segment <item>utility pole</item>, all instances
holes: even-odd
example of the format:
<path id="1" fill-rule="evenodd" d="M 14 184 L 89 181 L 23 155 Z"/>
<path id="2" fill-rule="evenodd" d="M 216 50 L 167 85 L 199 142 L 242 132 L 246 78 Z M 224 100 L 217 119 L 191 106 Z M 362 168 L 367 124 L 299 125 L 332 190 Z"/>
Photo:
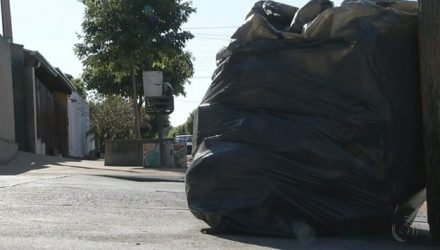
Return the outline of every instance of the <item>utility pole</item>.
<path id="1" fill-rule="evenodd" d="M 6 40 L 10 43 L 14 42 L 13 41 L 12 30 L 11 15 L 10 8 L 10 4 L 9 0 L 1 0 L 2 21 L 3 27 L 3 35 Z"/>
<path id="2" fill-rule="evenodd" d="M 425 157 L 427 176 L 428 221 L 430 226 L 431 233 L 435 241 L 440 241 L 440 0 L 419 0 L 419 25 L 421 72 L 422 84 L 421 82 L 422 98 L 424 133 Z"/>
<path id="3" fill-rule="evenodd" d="M 165 149 L 163 131 L 164 127 L 163 116 L 160 112 L 157 117 L 158 121 L 158 131 L 159 149 L 160 153 L 159 162 L 159 166 L 161 167 L 165 167 L 166 160 L 165 159 Z"/>

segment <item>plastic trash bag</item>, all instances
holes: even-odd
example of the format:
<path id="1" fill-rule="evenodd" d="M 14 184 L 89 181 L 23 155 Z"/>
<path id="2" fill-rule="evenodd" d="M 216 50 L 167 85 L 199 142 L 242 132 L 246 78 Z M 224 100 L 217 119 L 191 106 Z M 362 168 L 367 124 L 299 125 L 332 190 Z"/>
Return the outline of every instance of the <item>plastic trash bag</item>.
<path id="1" fill-rule="evenodd" d="M 341 235 L 388 231 L 404 216 L 411 215 L 416 209 L 404 205 L 424 189 L 425 183 L 423 152 L 417 40 L 417 15 L 415 2 L 398 1 L 384 7 L 372 1 L 357 0 L 345 3 L 340 7 L 327 9 L 310 22 L 301 34 L 277 30 L 265 16 L 257 13 L 251 15 L 233 36 L 233 42 L 218 55 L 218 67 L 214 73 L 213 81 L 197 111 L 194 122 L 196 155 L 186 175 L 186 190 L 189 208 L 196 217 L 204 221 L 216 232 L 236 232 L 302 238 L 317 236 Z"/>
<path id="2" fill-rule="evenodd" d="M 317 16 L 326 10 L 334 7 L 334 5 L 332 1 L 328 0 L 311 0 L 302 8 L 297 12 L 295 17 L 290 27 L 290 31 L 296 33 L 302 33 L 304 28 L 304 25 L 308 23 L 313 21 Z"/>
<path id="3" fill-rule="evenodd" d="M 250 12 L 247 17 L 251 16 L 255 14 L 258 14 L 266 18 L 276 29 L 281 30 L 288 29 L 291 22 L 295 15 L 298 10 L 298 8 L 288 5 L 272 1 L 264 0 L 265 1 L 260 1 L 256 3 Z"/>

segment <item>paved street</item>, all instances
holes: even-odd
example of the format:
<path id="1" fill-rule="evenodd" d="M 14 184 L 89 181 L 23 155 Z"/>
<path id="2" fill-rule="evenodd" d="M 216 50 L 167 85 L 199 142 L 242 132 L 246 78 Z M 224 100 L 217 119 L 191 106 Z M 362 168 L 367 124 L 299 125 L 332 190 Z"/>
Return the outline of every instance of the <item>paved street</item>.
<path id="1" fill-rule="evenodd" d="M 393 249 L 407 248 L 421 249 L 430 247 L 421 245 L 403 245 L 386 239 L 316 239 L 298 240 L 245 236 L 213 236 L 201 234 L 200 230 L 206 226 L 203 222 L 196 220 L 187 209 L 182 170 L 159 171 L 140 168 L 105 168 L 102 162 L 78 161 L 47 157 L 36 157 L 26 154 L 21 154 L 18 159 L 0 170 L 0 249 L 182 249 L 262 249 L 266 248 L 291 249 Z M 421 227 L 427 226 L 421 221 Z"/>

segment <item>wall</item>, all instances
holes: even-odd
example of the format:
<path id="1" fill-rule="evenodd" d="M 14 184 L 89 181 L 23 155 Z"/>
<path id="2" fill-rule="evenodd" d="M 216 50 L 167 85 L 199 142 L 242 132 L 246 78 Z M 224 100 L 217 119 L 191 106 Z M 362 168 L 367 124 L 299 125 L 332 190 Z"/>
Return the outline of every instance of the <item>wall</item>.
<path id="1" fill-rule="evenodd" d="M 54 107 L 53 95 L 47 88 L 39 78 L 35 79 L 36 87 L 35 85 L 36 93 L 36 100 L 37 122 L 37 148 L 41 149 L 44 145 L 44 152 L 50 155 L 54 155 L 56 146 L 57 144 L 56 139 L 55 126 Z M 39 153 L 43 152 L 42 150 L 38 150 Z"/>
<path id="2" fill-rule="evenodd" d="M 36 88 L 36 82 L 35 69 L 32 61 L 25 64 L 23 78 L 24 76 L 25 101 L 25 107 L 26 127 L 26 144 L 27 146 L 26 151 L 41 154 L 46 154 L 42 152 L 43 145 L 37 139 L 37 119 Z"/>
<path id="3" fill-rule="evenodd" d="M 26 139 L 27 135 L 27 128 L 26 105 L 26 101 L 29 99 L 26 97 L 25 82 L 24 84 L 25 77 L 24 70 L 25 70 L 23 50 L 23 45 L 11 44 L 12 73 L 13 79 L 14 106 L 15 130 L 15 141 L 19 146 L 19 151 L 29 151 L 30 145 Z"/>
<path id="4" fill-rule="evenodd" d="M 10 45 L 4 41 L 4 40 L 0 35 L 0 91 L 1 95 L 0 102 L 0 138 L 10 141 L 15 141 L 14 107 L 12 78 L 11 55 L 10 49 Z"/>
<path id="5" fill-rule="evenodd" d="M 68 102 L 69 96 L 65 93 L 57 92 L 53 92 L 54 100 L 54 124 L 56 136 L 56 155 L 62 154 L 60 155 L 67 157 L 69 154 L 69 149 L 68 142 L 69 136 L 68 129 L 69 125 L 68 120 Z"/>
<path id="6" fill-rule="evenodd" d="M 90 133 L 89 134 L 91 128 L 89 116 L 89 109 L 88 105 L 84 99 L 75 91 L 73 91 L 69 99 L 68 107 L 69 127 L 69 156 L 73 157 L 77 157 L 81 158 L 89 156 L 91 151 L 95 149 L 94 144 L 94 140 Z"/>
<path id="7" fill-rule="evenodd" d="M 7 164 L 9 160 L 13 159 L 17 152 L 17 146 L 15 142 L 14 105 L 13 92 L 12 75 L 11 58 L 10 45 L 4 41 L 3 37 L 0 36 L 0 165 Z"/>
<path id="8" fill-rule="evenodd" d="M 2 139 L 0 137 L 0 166 L 6 165 L 12 160 L 15 158 L 18 152 L 18 145 L 15 143 L 11 141 Z"/>
<path id="9" fill-rule="evenodd" d="M 144 154 L 143 144 L 150 144 L 159 142 L 155 139 L 145 140 L 107 140 L 105 143 L 105 166 L 144 166 L 143 158 Z M 173 139 L 166 139 L 163 141 L 169 141 L 173 142 Z"/>

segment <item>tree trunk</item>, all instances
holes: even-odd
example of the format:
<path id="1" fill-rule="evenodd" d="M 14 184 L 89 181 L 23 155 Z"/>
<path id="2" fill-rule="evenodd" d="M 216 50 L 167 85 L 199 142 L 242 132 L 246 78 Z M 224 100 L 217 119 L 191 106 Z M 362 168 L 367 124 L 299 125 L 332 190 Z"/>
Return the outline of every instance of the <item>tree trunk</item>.
<path id="1" fill-rule="evenodd" d="M 140 122 L 142 122 L 142 107 L 144 103 L 144 99 L 142 98 L 145 98 L 141 95 L 139 95 L 137 104 L 138 106 L 139 115 L 140 119 L 139 117 Z"/>
<path id="2" fill-rule="evenodd" d="M 425 150 L 427 177 L 428 220 L 430 225 L 432 235 L 436 241 L 440 241 L 440 0 L 419 0 L 420 42 L 421 66 L 422 84 L 421 83 L 422 92 L 423 116 L 424 128 Z"/>
<path id="3" fill-rule="evenodd" d="M 138 105 L 137 100 L 138 95 L 137 94 L 137 88 L 135 71 L 133 63 L 131 59 L 130 66 L 130 73 L 132 82 L 133 92 L 132 100 L 133 104 L 135 119 L 134 125 L 135 139 L 141 139 L 140 126 L 140 114 Z"/>

